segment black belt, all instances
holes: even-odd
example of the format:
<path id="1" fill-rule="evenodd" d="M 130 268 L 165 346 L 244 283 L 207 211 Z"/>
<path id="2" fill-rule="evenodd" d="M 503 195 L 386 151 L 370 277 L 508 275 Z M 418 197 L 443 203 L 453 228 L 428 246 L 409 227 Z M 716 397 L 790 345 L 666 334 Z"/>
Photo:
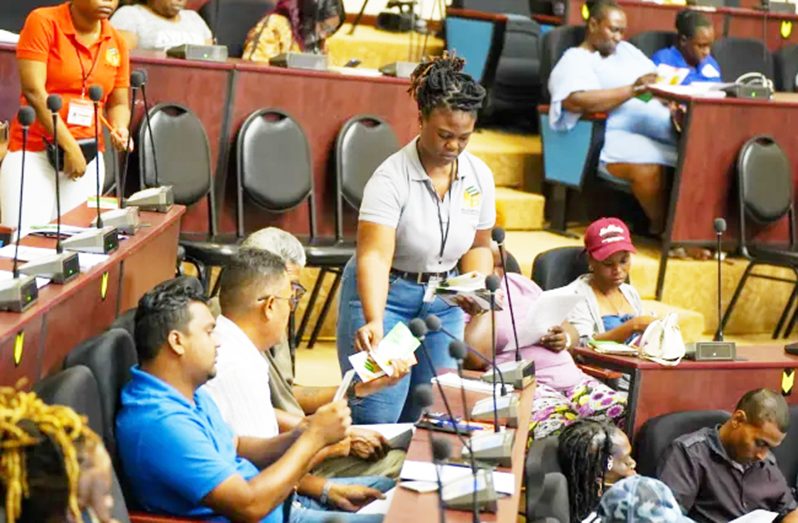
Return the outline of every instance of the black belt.
<path id="1" fill-rule="evenodd" d="M 397 269 L 391 268 L 390 270 L 390 274 L 397 277 L 420 284 L 427 284 L 431 278 L 439 278 L 442 280 L 448 279 L 454 272 L 454 270 L 443 272 L 416 273 L 414 272 L 402 271 Z"/>

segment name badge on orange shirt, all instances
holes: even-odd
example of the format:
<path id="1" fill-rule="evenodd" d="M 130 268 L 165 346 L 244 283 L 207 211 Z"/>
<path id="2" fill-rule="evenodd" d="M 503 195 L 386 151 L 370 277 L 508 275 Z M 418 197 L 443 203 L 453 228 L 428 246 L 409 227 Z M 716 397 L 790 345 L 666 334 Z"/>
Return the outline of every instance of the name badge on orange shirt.
<path id="1" fill-rule="evenodd" d="M 94 112 L 93 104 L 90 100 L 74 99 L 70 101 L 68 109 L 67 123 L 70 125 L 85 127 L 91 127 L 93 122 Z"/>

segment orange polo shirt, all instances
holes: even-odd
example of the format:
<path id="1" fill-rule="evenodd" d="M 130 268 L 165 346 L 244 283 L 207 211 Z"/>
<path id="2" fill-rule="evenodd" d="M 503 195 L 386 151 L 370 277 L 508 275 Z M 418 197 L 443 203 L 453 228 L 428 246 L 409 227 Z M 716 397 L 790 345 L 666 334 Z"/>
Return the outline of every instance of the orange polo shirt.
<path id="1" fill-rule="evenodd" d="M 127 45 L 117 30 L 112 27 L 108 20 L 101 20 L 101 33 L 96 42 L 89 48 L 78 42 L 70 11 L 69 2 L 57 6 L 40 8 L 32 11 L 28 16 L 18 42 L 16 54 L 18 60 L 28 60 L 44 62 L 47 66 L 46 90 L 48 94 L 59 94 L 64 102 L 59 116 L 66 123 L 70 101 L 84 96 L 89 101 L 88 90 L 91 85 L 100 85 L 103 89 L 103 98 L 101 102 L 101 110 L 109 95 L 115 88 L 129 88 L 129 55 Z M 37 121 L 30 127 L 27 149 L 31 151 L 45 151 L 44 137 L 46 129 Z M 11 124 L 9 151 L 22 150 L 22 130 L 15 118 Z M 94 126 L 85 127 L 66 124 L 74 138 L 81 139 L 94 137 Z M 20 105 L 28 105 L 25 97 L 21 96 Z M 102 150 L 102 133 L 100 133 L 100 145 Z"/>

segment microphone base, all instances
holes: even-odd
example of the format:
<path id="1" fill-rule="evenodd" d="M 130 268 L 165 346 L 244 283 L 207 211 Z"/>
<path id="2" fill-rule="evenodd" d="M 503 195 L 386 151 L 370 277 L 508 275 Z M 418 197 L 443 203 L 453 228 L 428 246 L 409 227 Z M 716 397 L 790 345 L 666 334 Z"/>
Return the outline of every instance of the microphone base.
<path id="1" fill-rule="evenodd" d="M 38 289 L 35 278 L 31 276 L 20 276 L 11 280 L 0 282 L 0 311 L 19 312 L 24 312 L 37 301 L 38 295 Z"/>
<path id="2" fill-rule="evenodd" d="M 509 394 L 505 396 L 498 396 L 496 399 L 496 407 L 498 418 L 505 420 L 507 427 L 518 428 L 518 421 L 519 399 L 517 395 Z M 471 419 L 475 421 L 486 422 L 490 423 L 494 420 L 493 397 L 491 396 L 477 401 L 472 408 Z"/>
<path id="3" fill-rule="evenodd" d="M 708 342 L 698 342 L 687 344 L 686 349 L 685 358 L 697 361 L 734 361 L 736 358 L 736 345 L 734 342 L 716 341 L 710 341 Z"/>
<path id="4" fill-rule="evenodd" d="M 441 495 L 444 505 L 448 508 L 472 512 L 473 507 L 474 475 L 468 475 L 446 483 L 442 488 Z M 479 511 L 496 513 L 498 497 L 493 484 L 493 474 L 491 470 L 478 469 L 476 473 L 477 483 L 477 505 Z"/>
<path id="5" fill-rule="evenodd" d="M 469 447 L 463 446 L 462 451 L 462 456 L 464 461 L 470 460 L 470 453 L 469 448 L 473 449 L 473 455 L 475 459 L 482 462 L 489 463 L 504 467 L 512 467 L 512 448 L 515 437 L 515 430 L 507 430 L 498 433 L 492 432 L 486 433 L 482 433 L 472 436 L 469 441 Z"/>
<path id="6" fill-rule="evenodd" d="M 63 284 L 77 277 L 80 273 L 80 267 L 77 253 L 61 253 L 38 260 L 34 260 L 24 265 L 19 269 L 21 273 L 31 276 L 38 276 L 48 278 L 55 284 Z"/>
<path id="7" fill-rule="evenodd" d="M 144 189 L 136 192 L 124 201 L 124 207 L 134 206 L 138 207 L 141 211 L 157 212 L 164 213 L 169 211 L 174 203 L 174 196 L 172 186 L 160 186 Z"/>
<path id="8" fill-rule="evenodd" d="M 135 206 L 130 206 L 125 208 L 110 210 L 101 214 L 101 220 L 103 225 L 113 227 L 117 229 L 119 233 L 130 235 L 134 235 L 140 227 L 139 212 L 139 208 Z M 96 226 L 96 217 L 92 222 L 92 226 Z"/>
<path id="9" fill-rule="evenodd" d="M 534 382 L 535 374 L 535 365 L 534 361 L 519 360 L 521 361 L 511 361 L 496 365 L 504 377 L 505 382 L 509 385 L 511 384 L 515 389 L 520 390 L 526 388 Z M 493 383 L 493 370 L 490 369 L 482 374 L 481 379 L 489 383 Z M 496 378 L 500 382 L 499 374 L 497 371 Z"/>
<path id="10" fill-rule="evenodd" d="M 102 254 L 107 254 L 117 249 L 119 244 L 118 233 L 115 227 L 106 226 L 102 228 L 90 230 L 74 236 L 63 241 L 62 245 L 64 249 L 75 251 Z"/>

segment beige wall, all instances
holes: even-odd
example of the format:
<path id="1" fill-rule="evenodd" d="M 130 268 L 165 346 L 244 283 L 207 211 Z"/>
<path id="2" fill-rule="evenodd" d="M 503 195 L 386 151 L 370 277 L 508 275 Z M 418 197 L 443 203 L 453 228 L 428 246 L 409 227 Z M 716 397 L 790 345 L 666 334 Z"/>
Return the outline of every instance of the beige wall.
<path id="1" fill-rule="evenodd" d="M 434 4 L 439 0 L 418 0 L 419 14 L 424 18 L 429 19 L 435 10 L 433 19 L 439 19 L 440 17 L 437 12 L 438 8 Z M 366 14 L 375 15 L 384 10 L 388 0 L 368 0 L 368 4 L 366 10 Z M 344 5 L 347 13 L 355 13 L 359 12 L 364 0 L 344 0 Z M 451 3 L 451 0 L 444 0 L 447 5 Z"/>

